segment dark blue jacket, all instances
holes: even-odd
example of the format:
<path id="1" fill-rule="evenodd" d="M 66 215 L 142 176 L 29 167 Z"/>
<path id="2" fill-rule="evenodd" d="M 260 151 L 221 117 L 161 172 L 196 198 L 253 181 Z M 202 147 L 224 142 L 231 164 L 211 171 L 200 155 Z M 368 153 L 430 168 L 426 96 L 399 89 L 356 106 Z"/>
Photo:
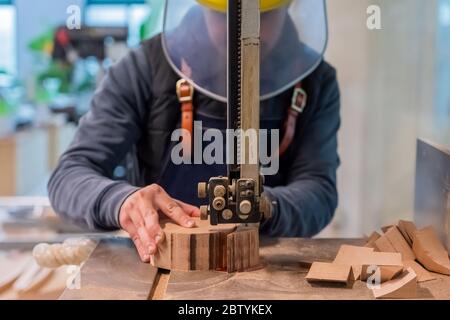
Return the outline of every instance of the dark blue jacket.
<path id="1" fill-rule="evenodd" d="M 93 229 L 111 230 L 119 228 L 118 215 L 121 205 L 127 196 L 146 185 L 159 182 L 168 162 L 171 147 L 170 136 L 173 130 L 180 126 L 180 107 L 175 94 L 175 84 L 178 78 L 165 59 L 161 46 L 161 40 L 158 36 L 145 42 L 109 70 L 92 100 L 90 111 L 82 118 L 74 140 L 62 157 L 48 184 L 49 196 L 54 209 L 62 216 Z M 339 163 L 337 151 L 337 133 L 340 126 L 340 99 L 335 70 L 324 61 L 301 82 L 308 95 L 308 102 L 304 112 L 298 118 L 294 142 L 280 160 L 280 170 L 277 175 L 267 177 L 265 190 L 269 196 L 277 202 L 273 217 L 261 226 L 262 232 L 271 236 L 313 236 L 325 227 L 331 220 L 337 206 L 336 173 Z M 261 102 L 261 120 L 275 120 L 280 129 L 292 96 L 293 88 L 271 99 Z M 193 100 L 197 113 L 226 121 L 226 108 L 224 104 L 197 92 Z M 131 156 L 135 176 L 125 181 L 113 180 L 115 167 Z M 183 181 L 179 187 L 196 189 L 196 181 Z"/>

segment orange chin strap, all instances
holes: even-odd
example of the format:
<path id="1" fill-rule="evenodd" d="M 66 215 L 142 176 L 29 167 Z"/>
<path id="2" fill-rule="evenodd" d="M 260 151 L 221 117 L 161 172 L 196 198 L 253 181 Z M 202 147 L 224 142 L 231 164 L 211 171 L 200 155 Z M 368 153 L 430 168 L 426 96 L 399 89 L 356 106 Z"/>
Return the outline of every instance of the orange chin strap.
<path id="1" fill-rule="evenodd" d="M 184 79 L 180 79 L 176 85 L 176 90 L 179 101 L 181 105 L 181 112 L 182 116 L 181 119 L 182 137 L 183 157 L 190 157 L 192 153 L 193 122 L 193 100 L 194 88 L 188 81 Z"/>
<path id="2" fill-rule="evenodd" d="M 193 122 L 194 120 L 193 113 L 194 109 L 193 102 L 194 88 L 186 79 L 180 79 L 176 85 L 176 91 L 178 99 L 181 105 L 181 127 L 183 130 L 182 137 L 183 157 L 190 157 L 192 153 Z M 307 103 L 307 93 L 303 90 L 301 81 L 295 86 L 292 98 L 292 101 L 285 120 L 283 128 L 285 132 L 279 148 L 279 156 L 283 155 L 287 150 L 293 141 L 295 134 L 298 115 L 304 111 Z"/>

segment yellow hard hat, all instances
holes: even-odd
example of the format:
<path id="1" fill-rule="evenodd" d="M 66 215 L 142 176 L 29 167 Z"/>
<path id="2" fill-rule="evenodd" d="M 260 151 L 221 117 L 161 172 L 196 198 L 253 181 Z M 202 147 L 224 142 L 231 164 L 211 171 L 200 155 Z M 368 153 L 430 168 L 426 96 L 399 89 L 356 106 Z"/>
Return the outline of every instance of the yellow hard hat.
<path id="1" fill-rule="evenodd" d="M 260 0 L 260 6 L 261 12 L 265 12 L 268 11 L 278 8 L 291 2 L 291 0 Z M 225 12 L 227 8 L 227 0 L 197 0 L 200 4 L 208 7 L 214 10 Z"/>

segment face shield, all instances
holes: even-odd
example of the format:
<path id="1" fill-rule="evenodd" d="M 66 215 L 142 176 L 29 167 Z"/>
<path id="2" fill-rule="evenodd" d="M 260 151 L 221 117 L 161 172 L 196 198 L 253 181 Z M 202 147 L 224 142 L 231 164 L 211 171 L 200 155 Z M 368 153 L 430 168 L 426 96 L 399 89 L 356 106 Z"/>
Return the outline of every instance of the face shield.
<path id="1" fill-rule="evenodd" d="M 260 84 L 261 100 L 270 98 L 293 86 L 312 72 L 321 62 L 327 41 L 326 9 L 324 0 L 261 0 L 261 41 L 260 64 Z M 227 93 L 227 31 L 226 0 L 166 0 L 162 39 L 163 49 L 169 63 L 178 75 L 192 83 L 196 90 L 215 99 L 225 102 Z"/>

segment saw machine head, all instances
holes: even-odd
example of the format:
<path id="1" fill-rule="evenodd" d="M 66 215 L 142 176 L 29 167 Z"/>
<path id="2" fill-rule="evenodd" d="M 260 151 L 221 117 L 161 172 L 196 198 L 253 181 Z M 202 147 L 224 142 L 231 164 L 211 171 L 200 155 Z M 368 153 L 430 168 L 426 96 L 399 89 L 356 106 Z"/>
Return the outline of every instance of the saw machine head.
<path id="1" fill-rule="evenodd" d="M 201 219 L 210 219 L 210 223 L 214 225 L 224 223 L 258 223 L 264 218 L 269 218 L 271 214 L 271 203 L 263 194 L 263 178 L 260 174 L 259 151 L 260 91 L 259 84 L 260 70 L 260 12 L 259 1 L 249 0 L 228 1 L 227 19 L 228 35 L 227 113 L 227 128 L 236 134 L 231 135 L 227 134 L 228 173 L 226 177 L 213 177 L 207 182 L 198 183 L 198 197 L 208 199 L 208 205 L 201 207 Z"/>

